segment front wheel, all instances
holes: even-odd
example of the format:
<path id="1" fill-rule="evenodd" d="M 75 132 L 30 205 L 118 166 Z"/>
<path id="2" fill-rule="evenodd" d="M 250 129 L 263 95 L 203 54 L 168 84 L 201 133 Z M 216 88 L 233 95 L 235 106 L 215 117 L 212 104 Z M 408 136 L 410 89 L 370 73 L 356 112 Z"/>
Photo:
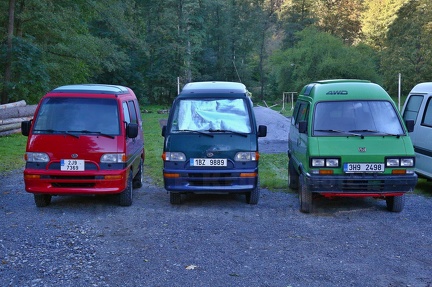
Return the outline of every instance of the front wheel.
<path id="1" fill-rule="evenodd" d="M 288 185 L 290 189 L 297 190 L 299 186 L 299 175 L 292 162 L 292 160 L 289 160 L 288 169 Z"/>
<path id="2" fill-rule="evenodd" d="M 258 204 L 259 199 L 260 195 L 260 182 L 258 178 L 257 185 L 252 191 L 246 193 L 246 202 L 249 204 L 254 205 Z"/>
<path id="3" fill-rule="evenodd" d="M 399 196 L 394 196 L 386 197 L 386 201 L 387 207 L 388 210 L 394 212 L 400 212 L 403 210 L 405 201 L 405 196 L 403 195 Z"/>
<path id="4" fill-rule="evenodd" d="M 34 200 L 37 207 L 44 207 L 48 206 L 51 202 L 52 197 L 51 195 L 43 194 L 34 194 Z"/>
<path id="5" fill-rule="evenodd" d="M 133 188 L 141 188 L 143 185 L 143 160 L 141 157 L 139 168 L 137 173 L 133 179 Z"/>
<path id="6" fill-rule="evenodd" d="M 129 172 L 127 183 L 127 184 L 126 188 L 118 195 L 119 199 L 119 205 L 122 206 L 128 206 L 132 205 L 133 189 L 133 174 L 131 169 Z"/>
<path id="7" fill-rule="evenodd" d="M 312 212 L 313 202 L 312 192 L 310 191 L 305 183 L 304 175 L 300 175 L 299 184 L 299 195 L 300 207 L 300 211 L 304 213 L 308 213 Z"/>
<path id="8" fill-rule="evenodd" d="M 178 205 L 181 204 L 181 193 L 171 192 L 169 193 L 170 197 L 170 203 L 174 205 Z"/>

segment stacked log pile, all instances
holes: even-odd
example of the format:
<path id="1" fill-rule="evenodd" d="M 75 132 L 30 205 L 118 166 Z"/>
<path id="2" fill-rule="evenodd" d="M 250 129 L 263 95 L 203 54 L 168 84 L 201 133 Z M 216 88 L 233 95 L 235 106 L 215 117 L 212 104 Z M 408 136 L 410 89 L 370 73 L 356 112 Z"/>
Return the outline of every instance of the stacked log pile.
<path id="1" fill-rule="evenodd" d="M 37 105 L 27 105 L 25 101 L 23 100 L 17 102 L 0 105 L 0 137 L 21 132 L 21 122 L 32 119 Z"/>

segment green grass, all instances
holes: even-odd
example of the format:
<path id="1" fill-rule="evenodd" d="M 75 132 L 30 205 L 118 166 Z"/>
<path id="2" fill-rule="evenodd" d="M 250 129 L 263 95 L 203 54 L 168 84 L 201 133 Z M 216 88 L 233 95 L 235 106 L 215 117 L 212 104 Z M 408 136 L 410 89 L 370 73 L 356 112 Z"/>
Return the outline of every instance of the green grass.
<path id="1" fill-rule="evenodd" d="M 0 172 L 12 171 L 23 167 L 25 163 L 24 159 L 27 137 L 20 134 L 14 134 L 9 136 L 0 137 Z"/>

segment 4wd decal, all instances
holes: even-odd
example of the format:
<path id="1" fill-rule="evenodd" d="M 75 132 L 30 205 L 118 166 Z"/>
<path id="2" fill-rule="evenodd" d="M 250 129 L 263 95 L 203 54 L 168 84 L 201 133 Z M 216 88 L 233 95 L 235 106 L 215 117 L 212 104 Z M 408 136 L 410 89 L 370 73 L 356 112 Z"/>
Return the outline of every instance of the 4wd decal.
<path id="1" fill-rule="evenodd" d="M 337 90 L 335 91 L 330 91 L 325 94 L 330 95 L 348 95 L 348 91 L 344 90 L 337 91 Z"/>

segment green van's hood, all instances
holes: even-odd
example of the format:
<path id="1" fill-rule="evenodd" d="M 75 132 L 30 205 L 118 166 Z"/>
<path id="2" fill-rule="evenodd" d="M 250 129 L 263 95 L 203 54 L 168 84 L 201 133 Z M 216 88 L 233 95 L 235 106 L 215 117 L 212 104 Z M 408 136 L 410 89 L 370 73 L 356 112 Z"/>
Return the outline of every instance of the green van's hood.
<path id="1" fill-rule="evenodd" d="M 213 137 L 192 133 L 186 134 L 171 134 L 167 136 L 165 144 L 165 151 L 176 152 L 182 152 L 186 155 L 186 159 L 198 157 L 206 157 L 209 152 L 213 153 L 215 158 L 233 158 L 238 151 L 257 151 L 258 149 L 256 137 L 249 134 L 245 136 L 227 133 L 226 134 L 216 133 L 212 133 Z"/>
<path id="2" fill-rule="evenodd" d="M 347 137 L 312 137 L 309 142 L 309 151 L 311 156 L 338 156 L 342 157 L 342 160 L 355 160 L 359 162 L 370 162 L 381 161 L 383 157 L 394 156 L 414 156 L 414 150 L 410 138 L 406 136 L 397 137 L 393 136 L 365 136 L 364 138 L 353 136 Z"/>

